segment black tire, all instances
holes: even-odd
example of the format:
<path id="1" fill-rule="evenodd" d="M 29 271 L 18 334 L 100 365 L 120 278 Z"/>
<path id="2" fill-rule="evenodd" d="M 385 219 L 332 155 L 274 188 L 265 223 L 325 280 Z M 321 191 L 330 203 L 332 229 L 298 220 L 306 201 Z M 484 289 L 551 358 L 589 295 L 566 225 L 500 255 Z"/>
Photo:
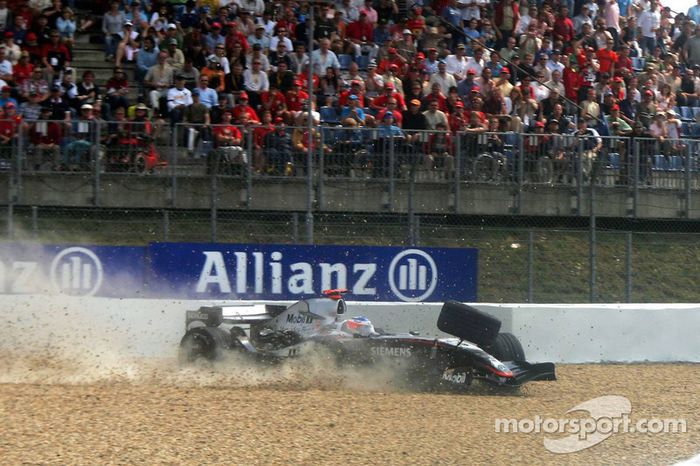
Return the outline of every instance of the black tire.
<path id="1" fill-rule="evenodd" d="M 216 360 L 221 351 L 230 348 L 232 339 L 230 334 L 221 329 L 213 327 L 197 327 L 188 330 L 181 340 L 179 349 L 178 358 L 181 364 L 192 363 L 199 359 L 204 359 L 210 361 Z"/>
<path id="2" fill-rule="evenodd" d="M 494 340 L 491 346 L 487 350 L 492 356 L 501 361 L 525 361 L 525 355 L 523 347 L 517 338 L 513 334 L 507 333 L 499 333 Z"/>
<path id="3" fill-rule="evenodd" d="M 491 345 L 498 334 L 502 323 L 494 317 L 468 305 L 454 301 L 448 301 L 443 306 L 437 322 L 438 329 L 444 332 L 464 340 L 470 341 L 483 348 Z"/>

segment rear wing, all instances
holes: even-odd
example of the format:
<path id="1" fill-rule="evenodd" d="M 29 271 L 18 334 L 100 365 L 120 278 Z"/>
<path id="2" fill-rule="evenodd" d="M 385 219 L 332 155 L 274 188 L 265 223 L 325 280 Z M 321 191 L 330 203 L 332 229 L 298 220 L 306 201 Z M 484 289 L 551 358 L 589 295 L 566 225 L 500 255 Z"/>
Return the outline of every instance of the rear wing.
<path id="1" fill-rule="evenodd" d="M 186 311 L 186 328 L 189 328 L 190 324 L 194 322 L 200 322 L 209 327 L 217 327 L 223 323 L 236 324 L 250 324 L 268 320 L 276 316 L 287 309 L 285 305 L 253 304 L 250 305 L 242 304 L 241 305 L 221 306 L 203 306 L 196 310 Z"/>

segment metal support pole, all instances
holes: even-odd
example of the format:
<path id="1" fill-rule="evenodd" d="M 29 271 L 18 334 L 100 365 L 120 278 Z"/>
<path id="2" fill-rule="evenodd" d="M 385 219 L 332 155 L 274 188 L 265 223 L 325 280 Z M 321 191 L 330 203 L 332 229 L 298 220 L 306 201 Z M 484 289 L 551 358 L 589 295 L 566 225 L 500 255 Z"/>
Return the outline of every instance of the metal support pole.
<path id="1" fill-rule="evenodd" d="M 626 259 L 625 263 L 626 277 L 626 302 L 631 304 L 632 300 L 632 283 L 633 285 L 632 276 L 632 249 L 633 241 L 632 232 L 626 232 Z"/>
<path id="2" fill-rule="evenodd" d="M 408 215 L 408 223 L 409 227 L 408 236 L 409 243 L 411 246 L 415 246 L 416 240 L 415 227 L 414 223 L 415 219 L 414 204 L 415 189 L 416 173 L 416 163 L 412 163 L 410 168 L 409 187 L 407 207 Z"/>
<path id="3" fill-rule="evenodd" d="M 169 241 L 170 225 L 169 212 L 167 209 L 163 210 L 163 241 Z"/>
<path id="4" fill-rule="evenodd" d="M 101 122 L 96 122 L 94 121 L 89 124 L 93 128 L 92 141 L 93 145 L 91 150 L 92 156 L 93 178 L 93 206 L 99 207 L 101 203 L 100 194 L 101 189 L 100 180 L 101 163 L 100 156 L 100 146 Z"/>
<path id="5" fill-rule="evenodd" d="M 318 169 L 318 173 L 316 191 L 316 199 L 319 206 L 324 206 L 324 172 L 325 168 L 324 151 L 325 138 L 324 131 L 320 130 L 319 138 L 320 137 L 318 156 L 319 155 Z"/>
<path id="6" fill-rule="evenodd" d="M 633 190 L 633 196 L 632 217 L 636 218 L 638 213 L 639 197 L 640 169 L 640 152 L 639 148 L 640 142 L 639 140 L 634 140 L 633 155 L 633 161 L 634 165 L 633 170 L 634 175 Z"/>
<path id="7" fill-rule="evenodd" d="M 313 186 L 313 130 L 314 124 L 312 115 L 313 78 L 313 70 L 314 64 L 312 59 L 313 45 L 313 38 L 315 14 L 314 3 L 310 2 L 309 16 L 307 22 L 307 33 L 309 62 L 307 80 L 309 101 L 307 108 L 307 126 L 308 136 L 307 159 L 307 195 L 306 218 L 306 236 L 307 244 L 314 244 L 314 229 L 313 206 L 314 197 Z"/>
<path id="8" fill-rule="evenodd" d="M 583 140 L 579 139 L 577 142 L 577 150 L 575 154 L 576 176 L 577 181 L 576 184 L 577 195 L 576 198 L 576 215 L 581 217 L 582 213 L 583 180 L 582 166 L 583 144 Z"/>
<path id="9" fill-rule="evenodd" d="M 454 204 L 453 211 L 458 214 L 460 211 L 460 192 L 461 184 L 460 182 L 462 170 L 462 156 L 461 143 L 463 135 L 462 133 L 457 133 L 456 138 L 455 153 L 454 157 L 455 161 L 454 186 Z"/>
<path id="10" fill-rule="evenodd" d="M 32 238 L 36 239 L 38 236 L 38 206 L 32 206 L 31 209 L 31 218 L 32 234 Z"/>
<path id="11" fill-rule="evenodd" d="M 594 160 L 590 175 L 589 206 L 589 228 L 590 226 L 589 251 L 590 277 L 589 280 L 589 303 L 596 303 L 596 227 L 595 204 L 595 189 L 596 163 Z"/>
<path id="12" fill-rule="evenodd" d="M 9 205 L 8 203 L 7 222 L 7 235 L 8 239 L 12 239 L 14 236 L 14 230 L 13 219 L 14 207 L 13 202 L 11 199 Z"/>
<path id="13" fill-rule="evenodd" d="M 392 211 L 394 210 L 395 179 L 395 155 L 394 146 L 395 140 L 393 134 L 389 138 L 389 168 L 388 172 L 389 176 L 388 195 L 388 202 L 389 210 Z"/>
<path id="14" fill-rule="evenodd" d="M 216 157 L 216 161 L 211 172 L 210 195 L 210 216 L 211 238 L 211 242 L 217 242 L 217 223 L 218 185 L 218 177 L 217 173 L 221 162 L 221 153 L 217 150 Z"/>
<path id="15" fill-rule="evenodd" d="M 524 134 L 519 134 L 518 137 L 519 145 L 517 161 L 517 187 L 515 213 L 518 214 L 522 214 L 523 194 L 523 190 L 525 179 L 525 153 Z"/>
<path id="16" fill-rule="evenodd" d="M 534 232 L 531 228 L 528 232 L 528 241 L 527 264 L 527 302 L 531 304 L 534 300 Z"/>
<path id="17" fill-rule="evenodd" d="M 299 215 L 296 211 L 292 215 L 292 241 L 295 245 L 299 243 Z"/>
<path id="18" fill-rule="evenodd" d="M 692 181 L 691 174 L 691 144 L 687 144 L 687 147 L 685 161 L 685 193 L 684 218 L 690 218 L 691 204 L 692 195 L 691 192 L 691 185 Z"/>
<path id="19" fill-rule="evenodd" d="M 171 175 L 170 198 L 170 205 L 174 208 L 177 204 L 177 173 L 178 157 L 177 142 L 179 126 L 176 124 L 172 132 L 171 136 L 169 156 L 168 161 Z"/>
<path id="20" fill-rule="evenodd" d="M 247 209 L 251 209 L 252 199 L 252 183 L 254 150 L 253 137 L 253 133 L 252 128 L 245 128 L 247 160 L 248 159 L 246 174 L 246 183 L 245 206 Z"/>

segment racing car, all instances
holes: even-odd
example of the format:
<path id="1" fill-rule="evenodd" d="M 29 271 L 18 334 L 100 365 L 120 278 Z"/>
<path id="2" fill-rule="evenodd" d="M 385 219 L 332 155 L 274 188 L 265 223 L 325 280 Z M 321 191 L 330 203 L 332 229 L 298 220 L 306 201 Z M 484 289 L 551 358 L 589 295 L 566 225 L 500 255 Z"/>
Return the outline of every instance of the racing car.
<path id="1" fill-rule="evenodd" d="M 475 379 L 503 389 L 517 388 L 530 381 L 555 380 L 555 369 L 552 363 L 526 363 L 522 346 L 514 335 L 500 332 L 501 321 L 468 305 L 453 301 L 444 302 L 436 327 L 453 338 L 424 337 L 414 332 L 392 334 L 375 328 L 367 317 L 347 317 L 347 305 L 343 297 L 345 290 L 329 290 L 321 297 L 300 300 L 292 305 L 248 304 L 201 307 L 197 310 L 186 312 L 186 332 L 180 342 L 179 356 L 181 363 L 191 363 L 201 359 L 212 361 L 229 352 L 236 352 L 261 362 L 276 363 L 324 349 L 335 359 L 334 363 L 370 366 L 390 363 L 399 369 L 403 381 L 414 390 L 465 390 Z"/>

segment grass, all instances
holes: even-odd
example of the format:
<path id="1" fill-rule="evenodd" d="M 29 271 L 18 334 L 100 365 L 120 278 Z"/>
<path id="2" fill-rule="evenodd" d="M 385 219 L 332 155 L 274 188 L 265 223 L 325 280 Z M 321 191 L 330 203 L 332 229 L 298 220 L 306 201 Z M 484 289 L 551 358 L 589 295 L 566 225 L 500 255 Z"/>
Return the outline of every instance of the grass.
<path id="1" fill-rule="evenodd" d="M 487 228 L 438 222 L 423 222 L 418 230 L 418 245 L 428 247 L 474 247 L 479 249 L 479 300 L 483 302 L 526 302 L 528 298 L 528 256 L 532 255 L 532 301 L 542 303 L 576 303 L 589 301 L 590 256 L 588 231 L 559 229 Z M 42 211 L 33 222 L 29 211 L 17 211 L 13 217 L 15 238 L 32 238 L 49 243 L 73 243 L 143 245 L 153 241 L 206 242 L 213 240 L 209 212 L 169 212 L 166 229 L 163 213 L 151 211 L 99 211 L 79 210 Z M 631 302 L 700 302 L 700 234 L 650 233 L 632 233 L 631 264 Z M 303 214 L 268 214 L 219 211 L 215 241 L 235 243 L 305 243 L 305 218 Z M 369 216 L 364 218 L 322 215 L 315 218 L 314 239 L 317 244 L 378 245 L 408 246 L 406 217 Z M 627 234 L 615 231 L 597 231 L 596 236 L 596 301 L 601 302 L 627 302 Z M 4 210 L 0 219 L 1 239 L 7 240 L 6 215 Z M 532 233 L 532 252 L 528 240 Z"/>

